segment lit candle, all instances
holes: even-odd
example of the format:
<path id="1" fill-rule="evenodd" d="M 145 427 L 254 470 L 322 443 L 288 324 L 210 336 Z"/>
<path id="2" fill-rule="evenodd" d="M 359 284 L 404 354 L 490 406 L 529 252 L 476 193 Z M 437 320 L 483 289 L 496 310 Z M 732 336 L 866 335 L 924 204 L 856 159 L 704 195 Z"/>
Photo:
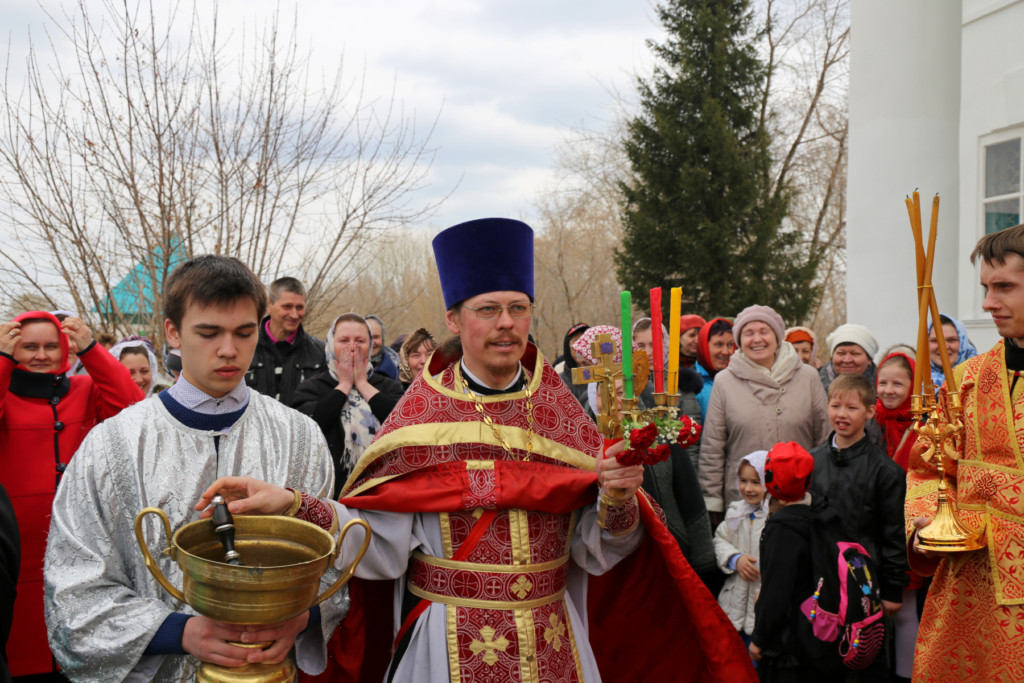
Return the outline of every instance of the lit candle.
<path id="1" fill-rule="evenodd" d="M 662 312 L 661 308 L 662 298 L 662 291 L 660 287 L 650 289 L 653 355 L 652 361 L 655 393 L 664 393 L 664 342 L 662 334 Z"/>
<path id="2" fill-rule="evenodd" d="M 673 287 L 670 291 L 670 306 L 669 329 L 670 340 L 669 345 L 668 374 L 668 394 L 678 394 L 678 383 L 679 361 L 681 304 L 681 287 Z"/>
<path id="3" fill-rule="evenodd" d="M 622 363 L 623 389 L 623 400 L 630 400 L 634 398 L 633 385 L 632 337 L 631 304 L 631 296 L 629 291 L 622 291 L 621 296 L 621 309 Z"/>

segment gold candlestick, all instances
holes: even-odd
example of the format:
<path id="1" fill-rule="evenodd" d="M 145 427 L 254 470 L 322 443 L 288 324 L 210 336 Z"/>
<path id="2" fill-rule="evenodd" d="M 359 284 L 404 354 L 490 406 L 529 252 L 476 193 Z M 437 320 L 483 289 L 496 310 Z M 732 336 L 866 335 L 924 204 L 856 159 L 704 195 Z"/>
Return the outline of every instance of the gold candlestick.
<path id="1" fill-rule="evenodd" d="M 659 417 L 664 417 L 675 418 L 678 412 L 678 403 L 679 393 L 654 393 L 655 407 L 651 410 Z"/>
<path id="2" fill-rule="evenodd" d="M 912 396 L 911 411 L 918 419 L 913 426 L 914 430 L 928 445 L 921 459 L 936 458 L 939 481 L 936 512 L 931 522 L 917 533 L 916 549 L 932 552 L 964 552 L 977 550 L 985 547 L 984 527 L 973 531 L 960 521 L 955 500 L 950 495 L 950 486 L 946 480 L 943 462 L 944 455 L 954 460 L 958 459 L 953 440 L 963 434 L 962 408 L 958 391 L 948 391 L 947 396 L 947 419 L 940 415 L 934 393 L 934 387 L 929 381 L 924 388 L 924 395 Z M 925 422 L 920 421 L 927 414 Z"/>

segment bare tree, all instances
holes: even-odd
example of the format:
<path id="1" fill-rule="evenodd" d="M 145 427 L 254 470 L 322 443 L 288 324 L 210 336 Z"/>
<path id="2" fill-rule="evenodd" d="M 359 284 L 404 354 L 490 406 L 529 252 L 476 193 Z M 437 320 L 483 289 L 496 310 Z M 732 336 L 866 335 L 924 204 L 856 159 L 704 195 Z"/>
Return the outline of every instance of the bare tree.
<path id="1" fill-rule="evenodd" d="M 226 38 L 200 2 L 169 5 L 145 0 L 105 0 L 102 13 L 91 12 L 82 1 L 70 12 L 49 16 L 45 41 L 32 40 L 24 65 L 25 78 L 9 53 L 0 108 L 0 214 L 13 238 L 0 247 L 0 295 L 9 300 L 28 291 L 61 306 L 73 306 L 93 323 L 119 334 L 138 329 L 160 336 L 163 316 L 158 295 L 165 276 L 181 261 L 201 252 L 238 256 L 267 282 L 286 273 L 306 281 L 310 309 L 333 307 L 367 261 L 359 256 L 389 231 L 423 220 L 437 207 L 413 203 L 413 193 L 424 185 L 434 154 L 428 143 L 433 128 L 420 132 L 395 99 L 370 101 L 360 79 L 345 79 L 340 65 L 322 82 L 313 78 L 295 30 L 283 34 L 278 15 Z"/>
<path id="2" fill-rule="evenodd" d="M 538 232 L 535 242 L 535 287 L 537 302 L 533 325 L 533 333 L 540 348 L 552 359 L 560 354 L 565 331 L 573 324 L 583 321 L 591 325 L 614 323 L 619 288 L 614 267 L 613 256 L 621 230 L 617 183 L 623 172 L 625 157 L 614 135 L 578 129 L 570 132 L 558 150 L 556 165 L 557 182 L 535 201 L 539 215 Z"/>
<path id="3" fill-rule="evenodd" d="M 765 57 L 770 67 L 762 102 L 762 119 L 772 135 L 775 162 L 773 182 L 774 192 L 791 192 L 789 226 L 803 234 L 803 247 L 820 260 L 818 283 L 822 284 L 823 296 L 807 323 L 823 334 L 845 320 L 845 280 L 846 176 L 848 141 L 848 120 L 849 0 L 798 0 L 794 2 L 758 0 L 762 14 Z"/>

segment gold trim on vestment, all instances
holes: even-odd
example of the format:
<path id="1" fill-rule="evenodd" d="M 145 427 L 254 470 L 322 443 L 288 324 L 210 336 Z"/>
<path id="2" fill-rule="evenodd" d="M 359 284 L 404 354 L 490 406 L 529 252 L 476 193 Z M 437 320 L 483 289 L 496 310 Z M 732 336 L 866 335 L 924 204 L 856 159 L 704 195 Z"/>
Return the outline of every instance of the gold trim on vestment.
<path id="1" fill-rule="evenodd" d="M 424 367 L 423 376 L 426 383 L 437 392 L 454 399 L 464 401 L 473 401 L 474 399 L 465 393 L 445 387 L 437 378 L 425 371 L 430 362 Z M 527 397 L 525 389 L 516 392 L 488 395 L 478 395 L 476 399 L 483 403 L 493 403 L 518 399 Z M 543 356 L 538 350 L 532 375 L 528 384 L 530 393 L 535 393 L 540 388 L 544 362 Z M 453 362 L 460 363 L 461 358 Z"/>
<path id="2" fill-rule="evenodd" d="M 447 646 L 451 681 L 461 681 L 459 651 L 457 635 L 457 614 L 458 608 L 454 605 L 445 605 L 446 615 Z"/>
<path id="3" fill-rule="evenodd" d="M 300 508 L 302 500 L 300 490 L 293 490 L 294 495 L 293 500 L 288 509 L 283 512 L 283 516 L 294 517 Z"/>
<path id="4" fill-rule="evenodd" d="M 450 523 L 450 517 L 448 512 L 440 512 L 440 519 L 443 553 L 445 558 L 450 560 L 454 554 Z"/>
<path id="5" fill-rule="evenodd" d="M 938 491 L 939 481 L 935 479 L 917 485 L 907 490 L 907 499 L 915 499 L 922 498 Z"/>
<path id="6" fill-rule="evenodd" d="M 536 636 L 532 610 L 527 608 L 514 610 L 514 614 L 519 644 L 521 680 L 533 683 L 539 681 L 539 674 Z"/>
<path id="7" fill-rule="evenodd" d="M 530 564 L 531 556 L 528 515 L 523 509 L 507 509 L 510 533 L 510 544 L 512 552 L 513 564 L 517 566 L 524 566 Z"/>
<path id="8" fill-rule="evenodd" d="M 541 563 L 513 565 L 501 564 L 487 564 L 444 559 L 426 555 L 419 551 L 415 551 L 412 556 L 413 560 L 429 565 L 447 569 L 491 573 L 503 573 L 514 574 L 546 571 L 560 567 L 569 561 L 569 554 L 565 555 L 559 558 Z"/>
<path id="9" fill-rule="evenodd" d="M 466 462 L 466 470 L 495 470 L 495 461 L 491 460 L 471 460 Z"/>
<path id="10" fill-rule="evenodd" d="M 962 459 L 958 461 L 958 470 L 965 467 L 969 468 L 990 469 L 1014 475 L 1024 482 L 1024 471 L 1015 468 L 988 462 L 975 460 Z"/>
<path id="11" fill-rule="evenodd" d="M 1014 402 L 1009 390 L 1008 369 L 1005 363 L 1005 350 L 1001 350 L 999 355 L 989 355 L 987 361 L 978 371 L 975 377 L 975 384 L 977 388 L 977 380 L 981 375 L 988 363 L 995 363 L 998 371 L 994 373 L 999 377 L 1000 388 L 1006 408 L 1003 416 L 1010 438 L 1010 444 L 1019 472 L 1024 472 L 1024 462 L 1016 435 L 1016 427 L 1013 416 L 1014 412 Z M 980 455 L 983 451 L 981 447 L 981 429 L 976 429 L 977 447 L 976 453 Z"/>
<path id="12" fill-rule="evenodd" d="M 508 610 L 531 609 L 549 604 L 563 598 L 565 591 L 565 586 L 551 595 L 529 600 L 517 601 L 490 600 L 471 598 L 462 598 L 438 594 L 424 589 L 410 582 L 407 587 L 411 593 L 419 597 L 441 604 L 472 608 L 495 610 Z"/>
<path id="13" fill-rule="evenodd" d="M 572 620 L 568 605 L 564 605 L 565 615 L 565 620 L 568 632 L 569 644 L 572 650 L 577 673 L 578 681 L 582 683 L 585 681 L 577 643 L 572 625 Z"/>
<path id="14" fill-rule="evenodd" d="M 476 420 L 465 422 L 452 422 L 430 423 L 405 426 L 388 433 L 374 441 L 361 456 L 347 482 L 341 497 L 353 496 L 399 475 L 391 475 L 369 480 L 351 491 L 347 489 L 374 460 L 398 448 L 413 446 L 440 446 L 470 443 L 477 443 L 502 448 L 502 444 L 484 423 Z M 533 433 L 534 453 L 567 464 L 585 471 L 595 472 L 596 457 Z M 512 447 L 526 452 L 530 432 L 521 428 L 500 424 L 503 436 Z"/>

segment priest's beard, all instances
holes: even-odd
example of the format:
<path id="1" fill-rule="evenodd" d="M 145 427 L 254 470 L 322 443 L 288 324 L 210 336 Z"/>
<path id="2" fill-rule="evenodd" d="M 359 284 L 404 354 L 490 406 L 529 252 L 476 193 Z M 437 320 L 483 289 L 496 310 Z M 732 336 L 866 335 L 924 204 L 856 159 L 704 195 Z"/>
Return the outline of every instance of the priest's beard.
<path id="1" fill-rule="evenodd" d="M 500 382 L 507 384 L 513 380 L 520 365 L 520 357 L 514 359 L 510 358 L 502 362 L 490 362 L 484 363 L 484 369 L 492 378 L 500 378 Z M 498 389 L 503 387 L 494 387 Z"/>

